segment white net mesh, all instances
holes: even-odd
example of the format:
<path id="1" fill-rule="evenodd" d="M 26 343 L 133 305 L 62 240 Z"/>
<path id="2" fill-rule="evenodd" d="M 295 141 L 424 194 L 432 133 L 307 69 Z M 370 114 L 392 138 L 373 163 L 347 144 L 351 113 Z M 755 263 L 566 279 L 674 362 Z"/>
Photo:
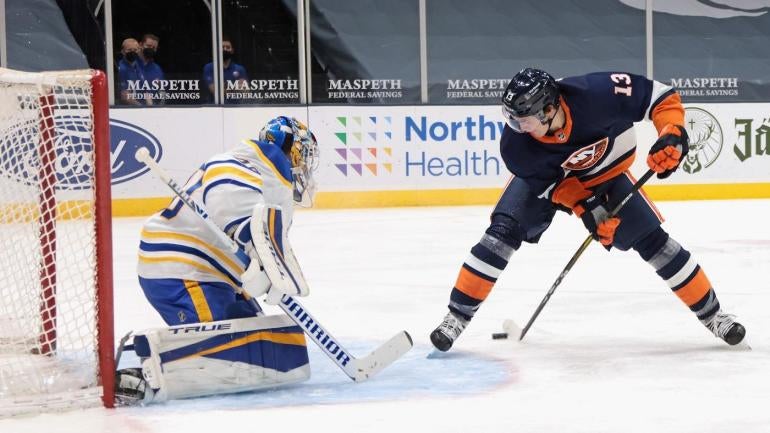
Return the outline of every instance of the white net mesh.
<path id="1" fill-rule="evenodd" d="M 91 71 L 35 74 L 27 81 L 23 75 L 5 75 L 0 70 L 0 416 L 50 408 L 99 404 L 101 395 L 98 366 L 96 264 L 94 145 L 91 79 Z"/>

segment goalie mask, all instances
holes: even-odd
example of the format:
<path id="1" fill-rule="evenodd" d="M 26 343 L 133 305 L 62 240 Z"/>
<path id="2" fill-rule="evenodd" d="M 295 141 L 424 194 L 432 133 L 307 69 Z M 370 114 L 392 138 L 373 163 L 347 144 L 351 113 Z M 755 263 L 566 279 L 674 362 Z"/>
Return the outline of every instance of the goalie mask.
<path id="1" fill-rule="evenodd" d="M 304 207 L 311 207 L 316 190 L 316 185 L 313 175 L 319 164 L 319 154 L 317 142 L 314 136 L 303 123 L 294 118 L 280 116 L 268 122 L 259 133 L 260 140 L 272 143 L 280 147 L 290 160 L 292 168 L 294 202 Z"/>
<path id="2" fill-rule="evenodd" d="M 542 124 L 548 124 L 548 119 L 544 112 L 545 108 L 549 105 L 558 106 L 559 92 L 555 79 L 544 71 L 532 68 L 526 68 L 516 74 L 508 85 L 503 95 L 502 101 L 503 105 L 502 111 L 508 125 L 516 132 L 524 132 L 520 122 L 522 118 L 533 116 Z"/>

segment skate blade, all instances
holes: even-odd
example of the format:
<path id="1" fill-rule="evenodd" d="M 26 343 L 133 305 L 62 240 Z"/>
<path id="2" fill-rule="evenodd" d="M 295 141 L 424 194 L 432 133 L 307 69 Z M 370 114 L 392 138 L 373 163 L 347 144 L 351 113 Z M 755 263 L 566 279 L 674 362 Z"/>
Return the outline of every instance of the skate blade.
<path id="1" fill-rule="evenodd" d="M 433 348 L 431 352 L 426 355 L 426 359 L 432 359 L 441 360 L 462 358 L 466 358 L 470 356 L 475 356 L 471 352 L 467 352 L 460 349 L 453 348 L 445 352 L 443 352 L 435 348 Z"/>
<path id="2" fill-rule="evenodd" d="M 748 344 L 748 342 L 744 337 L 744 340 L 737 344 L 729 347 L 733 350 L 740 351 L 753 351 L 752 347 Z"/>
<path id="3" fill-rule="evenodd" d="M 446 352 L 442 352 L 437 349 L 433 349 L 427 354 L 426 358 L 429 359 L 435 359 L 444 357 L 445 353 Z"/>

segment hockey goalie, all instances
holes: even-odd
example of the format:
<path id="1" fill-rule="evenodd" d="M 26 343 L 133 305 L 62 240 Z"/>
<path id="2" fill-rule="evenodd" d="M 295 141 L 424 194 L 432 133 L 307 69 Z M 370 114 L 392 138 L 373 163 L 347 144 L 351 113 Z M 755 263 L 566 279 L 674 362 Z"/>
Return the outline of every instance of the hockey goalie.
<path id="1" fill-rule="evenodd" d="M 318 165 L 318 147 L 314 135 L 297 119 L 281 116 L 266 123 L 257 139 L 245 140 L 229 151 L 213 156 L 196 170 L 182 188 L 194 203 L 201 203 L 205 209 L 204 218 L 179 197 L 172 200 L 168 207 L 150 217 L 142 227 L 138 266 L 139 283 L 147 299 L 170 327 L 139 332 L 133 336 L 133 349 L 141 361 L 141 367 L 118 370 L 116 380 L 116 397 L 123 405 L 254 390 L 304 381 L 311 375 L 304 331 L 286 315 L 265 315 L 255 298 L 264 295 L 267 304 L 277 304 L 284 295 L 307 296 L 308 287 L 290 246 L 287 234 L 292 221 L 293 205 L 311 207 L 315 190 L 313 174 Z M 279 260 L 283 264 L 281 276 L 271 275 L 262 265 L 267 260 Z M 240 247 L 230 249 L 211 228 L 211 222 Z M 289 279 L 291 284 L 277 284 L 276 278 Z M 265 257 L 266 251 L 277 257 Z"/>

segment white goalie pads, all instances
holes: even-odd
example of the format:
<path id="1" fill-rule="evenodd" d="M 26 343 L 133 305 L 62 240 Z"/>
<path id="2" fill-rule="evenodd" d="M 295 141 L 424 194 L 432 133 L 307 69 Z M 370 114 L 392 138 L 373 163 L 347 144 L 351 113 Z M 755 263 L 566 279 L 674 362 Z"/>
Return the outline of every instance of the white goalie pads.
<path id="1" fill-rule="evenodd" d="M 142 361 L 142 373 L 147 383 L 147 387 L 153 391 L 152 402 L 255 390 L 303 381 L 311 377 L 304 332 L 286 315 L 267 316 L 183 325 L 141 331 L 134 336 L 134 349 Z"/>
<path id="2" fill-rule="evenodd" d="M 260 203 L 254 207 L 250 225 L 253 245 L 263 268 L 272 285 L 268 294 L 267 302 L 271 304 L 277 304 L 284 293 L 292 296 L 307 296 L 309 292 L 309 287 L 293 252 L 288 237 L 288 227 L 283 220 L 282 210 L 280 206 L 267 205 Z M 243 277 L 244 281 L 248 279 L 253 266 L 251 265 Z"/>

